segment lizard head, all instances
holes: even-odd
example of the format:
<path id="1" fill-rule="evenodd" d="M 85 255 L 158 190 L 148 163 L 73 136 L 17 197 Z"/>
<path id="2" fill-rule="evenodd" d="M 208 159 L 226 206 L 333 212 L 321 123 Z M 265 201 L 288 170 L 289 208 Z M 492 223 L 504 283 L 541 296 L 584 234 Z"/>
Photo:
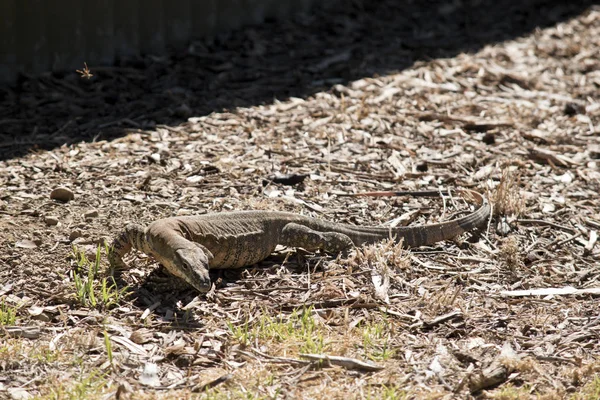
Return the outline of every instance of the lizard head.
<path id="1" fill-rule="evenodd" d="M 200 292 L 205 293 L 209 291 L 211 287 L 211 283 L 208 271 L 209 258 L 205 252 L 199 248 L 191 248 L 189 249 L 182 249 L 176 250 L 174 255 L 172 269 L 166 268 L 173 274 L 184 280 Z"/>

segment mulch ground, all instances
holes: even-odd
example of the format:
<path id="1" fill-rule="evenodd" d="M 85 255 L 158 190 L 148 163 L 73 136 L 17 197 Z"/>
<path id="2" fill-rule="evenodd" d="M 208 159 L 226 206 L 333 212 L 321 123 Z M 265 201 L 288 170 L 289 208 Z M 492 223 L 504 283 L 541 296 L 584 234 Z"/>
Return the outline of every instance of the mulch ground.
<path id="1" fill-rule="evenodd" d="M 379 0 L 340 7 L 321 5 L 313 14 L 192 43 L 185 53 L 120 61 L 113 67 L 91 67 L 91 80 L 72 72 L 22 78 L 15 87 L 0 89 L 0 397 L 16 398 L 195 398 L 497 398 L 583 399 L 600 397 L 598 308 L 600 248 L 595 244 L 600 223 L 600 57 L 600 8 L 589 3 L 480 1 L 468 6 L 456 1 L 422 5 Z M 141 253 L 131 257 L 126 279 L 130 291 L 111 305 L 77 296 L 76 277 L 85 281 L 99 245 L 102 251 L 94 286 L 98 298 L 107 263 L 103 247 L 129 222 L 148 223 L 162 217 L 247 209 L 284 210 L 357 225 L 424 224 L 452 218 L 470 207 L 459 199 L 353 198 L 340 195 L 375 190 L 441 190 L 455 187 L 471 188 L 486 194 L 493 206 L 493 219 L 479 231 L 431 246 L 407 250 L 386 242 L 338 257 L 282 247 L 266 261 L 246 269 L 213 273 L 214 291 L 199 298 L 192 288 L 176 291 L 155 288 L 153 281 L 166 277 L 159 266 Z M 50 198 L 57 187 L 73 199 L 65 202 Z M 317 355 L 339 356 L 340 360 L 314 360 Z M 272 178 L 287 174 L 296 179 L 282 182 Z"/>

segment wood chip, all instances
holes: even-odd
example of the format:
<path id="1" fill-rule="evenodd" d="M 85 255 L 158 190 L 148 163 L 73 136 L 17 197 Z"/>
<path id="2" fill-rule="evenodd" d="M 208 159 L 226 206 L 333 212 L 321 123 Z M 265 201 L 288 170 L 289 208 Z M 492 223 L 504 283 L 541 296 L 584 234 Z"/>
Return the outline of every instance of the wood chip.
<path id="1" fill-rule="evenodd" d="M 499 293 L 503 296 L 512 297 L 546 296 L 563 295 L 595 294 L 600 294 L 600 288 L 589 288 L 579 289 L 569 286 L 558 288 L 548 288 L 534 289 L 524 290 L 502 291 Z"/>

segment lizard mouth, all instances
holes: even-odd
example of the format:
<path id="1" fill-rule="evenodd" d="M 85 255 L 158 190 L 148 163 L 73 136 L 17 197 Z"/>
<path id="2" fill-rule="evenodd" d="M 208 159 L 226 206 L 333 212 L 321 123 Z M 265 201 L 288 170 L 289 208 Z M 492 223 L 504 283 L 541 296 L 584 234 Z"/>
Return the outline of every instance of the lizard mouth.
<path id="1" fill-rule="evenodd" d="M 208 280 L 200 282 L 196 281 L 192 282 L 187 281 L 192 286 L 198 291 L 201 293 L 206 293 L 210 291 L 212 284 L 209 278 Z"/>
<path id="2" fill-rule="evenodd" d="M 212 286 L 210 282 L 206 282 L 205 284 L 199 285 L 197 284 L 193 287 L 197 288 L 195 289 L 201 293 L 208 293 L 210 290 L 211 286 Z"/>

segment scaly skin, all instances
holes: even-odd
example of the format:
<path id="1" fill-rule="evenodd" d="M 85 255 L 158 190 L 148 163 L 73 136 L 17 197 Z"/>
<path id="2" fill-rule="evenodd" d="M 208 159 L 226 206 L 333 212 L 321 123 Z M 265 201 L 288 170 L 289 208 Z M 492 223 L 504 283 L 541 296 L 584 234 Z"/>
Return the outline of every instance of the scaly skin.
<path id="1" fill-rule="evenodd" d="M 112 244 L 109 260 L 112 267 L 118 269 L 128 268 L 122 258 L 132 247 L 154 257 L 172 274 L 182 279 L 201 292 L 207 292 L 211 285 L 208 269 L 240 268 L 262 261 L 274 251 L 277 245 L 303 248 L 310 251 L 321 250 L 331 253 L 337 253 L 355 246 L 373 243 L 390 238 L 400 241 L 407 247 L 418 247 L 450 239 L 484 224 L 490 216 L 490 207 L 486 199 L 478 193 L 467 190 L 457 192 L 468 195 L 480 205 L 474 212 L 457 219 L 435 224 L 392 228 L 378 227 L 365 227 L 336 223 L 291 213 L 272 211 L 246 211 L 206 214 L 198 216 L 172 217 L 155 221 L 146 228 L 136 225 L 129 225 L 125 230 Z M 431 196 L 440 194 L 435 191 L 422 192 L 377 192 L 361 194 L 366 196 L 391 195 Z"/>

